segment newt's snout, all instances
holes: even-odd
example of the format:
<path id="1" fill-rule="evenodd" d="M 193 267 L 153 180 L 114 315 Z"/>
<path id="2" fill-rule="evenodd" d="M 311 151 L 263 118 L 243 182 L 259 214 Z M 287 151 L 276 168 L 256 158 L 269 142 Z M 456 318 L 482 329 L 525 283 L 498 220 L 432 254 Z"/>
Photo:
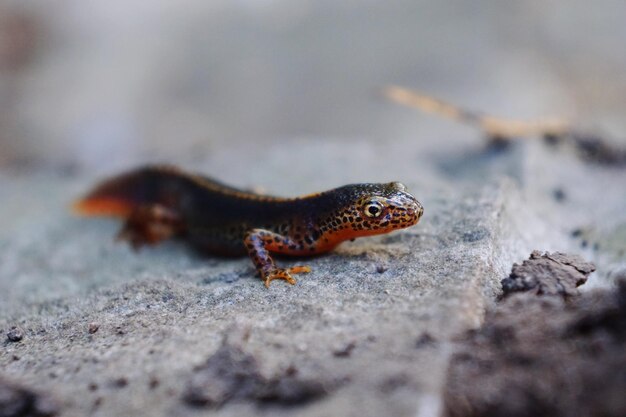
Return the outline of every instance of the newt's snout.
<path id="1" fill-rule="evenodd" d="M 416 200 L 414 200 L 414 202 L 408 207 L 407 212 L 408 216 L 411 217 L 412 221 L 410 222 L 412 226 L 413 225 L 417 224 L 422 216 L 424 212 L 424 209 L 420 202 Z"/>
<path id="2" fill-rule="evenodd" d="M 395 224 L 399 228 L 403 228 L 412 226 L 418 223 L 424 211 L 423 207 L 419 201 L 409 193 L 402 192 L 395 195 L 390 198 L 391 203 L 389 208 L 389 212 L 391 219 L 391 224 Z"/>

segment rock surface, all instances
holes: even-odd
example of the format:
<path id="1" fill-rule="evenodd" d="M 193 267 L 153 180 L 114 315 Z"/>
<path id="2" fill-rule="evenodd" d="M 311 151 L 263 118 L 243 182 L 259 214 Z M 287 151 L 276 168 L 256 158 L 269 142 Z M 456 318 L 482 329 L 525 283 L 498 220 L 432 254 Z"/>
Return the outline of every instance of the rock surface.
<path id="1" fill-rule="evenodd" d="M 62 403 L 62 415 L 193 415 L 212 402 L 215 415 L 393 415 L 436 414 L 441 408 L 452 339 L 459 331 L 480 326 L 485 311 L 499 297 L 501 285 L 513 262 L 526 258 L 539 241 L 546 250 L 579 248 L 578 238 L 571 238 L 568 227 L 560 232 L 548 227 L 540 211 L 543 204 L 563 205 L 576 216 L 574 202 L 554 202 L 551 191 L 544 194 L 520 186 L 516 179 L 471 182 L 468 173 L 446 176 L 423 155 L 415 159 L 419 149 L 390 167 L 369 144 L 359 144 L 361 156 L 350 163 L 341 160 L 340 144 L 321 140 L 314 143 L 300 142 L 237 154 L 250 162 L 278 160 L 304 149 L 313 160 L 324 158 L 337 169 L 309 177 L 303 164 L 301 177 L 260 175 L 258 181 L 291 194 L 310 192 L 367 177 L 370 170 L 403 180 L 425 205 L 425 216 L 418 226 L 389 235 L 346 243 L 329 255 L 305 260 L 314 270 L 291 287 L 281 282 L 267 290 L 257 278 L 248 259 L 222 259 L 196 254 L 180 242 L 170 242 L 137 253 L 112 241 L 119 224 L 110 221 L 72 218 L 67 211 L 68 204 L 94 181 L 79 175 L 4 174 L 2 193 L 10 198 L 0 236 L 0 327 L 5 335 L 14 325 L 23 331 L 22 340 L 5 344 L 0 352 L 2 375 L 54 396 Z M 228 349 L 253 364 L 237 376 L 247 389 L 231 391 L 232 379 L 217 387 L 207 386 L 205 381 L 221 369 L 213 364 L 223 355 L 223 342 L 243 333 L 247 336 Z M 246 185 L 235 166 L 227 167 L 221 161 L 232 160 L 226 149 L 207 162 L 205 172 L 217 171 Z M 513 161 L 523 156 L 514 147 L 495 158 Z M 579 168 L 602 176 L 602 170 L 576 162 Z M 525 182 L 533 178 L 524 169 L 512 173 Z M 616 264 L 599 259 L 600 273 Z M 285 265 L 303 261 L 284 259 Z M 283 381 L 292 381 L 288 391 Z"/>
<path id="2" fill-rule="evenodd" d="M 439 395 L 448 354 L 444 341 L 463 328 L 479 325 L 485 304 L 496 297 L 502 271 L 492 264 L 502 216 L 507 217 L 503 202 L 518 191 L 513 183 L 480 187 L 459 197 L 447 196 L 445 188 L 435 193 L 424 188 L 421 199 L 428 202 L 429 220 L 414 228 L 395 234 L 348 243 L 330 255 L 307 260 L 314 270 L 294 286 L 276 284 L 265 290 L 247 259 L 224 260 L 198 256 L 176 241 L 136 254 L 124 246 L 111 243 L 117 225 L 111 222 L 73 219 L 63 214 L 63 205 L 48 214 L 47 228 L 39 224 L 27 224 L 19 235 L 6 236 L 2 277 L 3 311 L 0 329 L 18 325 L 25 331 L 22 341 L 5 346 L 0 357 L 4 373 L 51 392 L 64 401 L 68 413 L 98 412 L 107 415 L 147 414 L 193 415 L 199 403 L 223 403 L 219 415 L 239 415 L 251 413 L 314 415 L 333 412 L 406 415 L 414 413 L 419 402 L 430 402 Z M 201 383 L 212 373 L 224 339 L 234 332 L 249 334 L 239 348 L 253 364 L 240 377 L 252 387 L 280 384 L 272 390 L 230 391 L 231 382 L 214 394 Z M 77 187 L 65 181 L 56 190 L 69 202 Z M 7 263 L 15 251 L 30 252 Z M 294 385 L 281 389 L 284 378 L 292 378 Z M 299 397 L 307 400 L 295 409 L 292 403 Z M 285 259 L 284 264 L 299 262 Z"/>
<path id="3" fill-rule="evenodd" d="M 626 352 L 623 347 L 626 342 L 626 280 L 622 280 L 615 290 L 600 290 L 580 295 L 570 295 L 567 303 L 562 297 L 563 293 L 539 293 L 533 288 L 522 293 L 518 292 L 504 299 L 494 310 L 489 312 L 482 327 L 468 333 L 458 341 L 460 347 L 452 357 L 445 392 L 446 416 L 532 416 L 539 415 L 562 416 L 623 416 L 626 412 Z"/>
<path id="4" fill-rule="evenodd" d="M 577 287 L 584 284 L 587 280 L 589 275 L 597 269 L 592 263 L 586 262 L 579 256 L 568 255 L 560 252 L 543 254 L 538 251 L 533 251 L 529 259 L 520 264 L 514 264 L 510 275 L 502 281 L 503 297 L 508 296 L 516 292 L 532 292 L 537 295 L 559 295 L 566 297 L 578 294 Z"/>

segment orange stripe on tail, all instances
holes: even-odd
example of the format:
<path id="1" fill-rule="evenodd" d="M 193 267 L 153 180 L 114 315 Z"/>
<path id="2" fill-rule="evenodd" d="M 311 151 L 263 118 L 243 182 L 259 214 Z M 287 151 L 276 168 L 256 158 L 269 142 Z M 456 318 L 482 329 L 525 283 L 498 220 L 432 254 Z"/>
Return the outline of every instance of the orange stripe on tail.
<path id="1" fill-rule="evenodd" d="M 72 207 L 74 213 L 83 216 L 93 217 L 98 216 L 107 216 L 125 218 L 129 217 L 135 205 L 131 202 L 113 198 L 103 198 L 97 197 L 91 198 L 87 197 L 87 198 L 76 201 Z"/>

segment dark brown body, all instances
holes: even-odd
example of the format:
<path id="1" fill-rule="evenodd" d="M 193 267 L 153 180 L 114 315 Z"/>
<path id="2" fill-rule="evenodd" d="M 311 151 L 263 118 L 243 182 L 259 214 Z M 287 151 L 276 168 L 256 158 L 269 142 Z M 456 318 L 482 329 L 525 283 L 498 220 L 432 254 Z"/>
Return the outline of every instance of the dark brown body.
<path id="1" fill-rule="evenodd" d="M 88 215 L 112 215 L 127 219 L 120 236 L 136 246 L 155 243 L 173 236 L 183 237 L 196 246 L 209 252 L 231 255 L 249 254 L 268 285 L 272 279 L 279 278 L 294 282 L 288 272 L 308 272 L 308 267 L 297 267 L 290 271 L 276 268 L 268 252 L 296 255 L 323 253 L 345 240 L 361 236 L 383 233 L 416 224 L 423 211 L 421 205 L 398 183 L 349 185 L 321 193 L 297 198 L 284 198 L 260 195 L 235 189 L 202 176 L 185 173 L 173 167 L 146 167 L 108 180 L 97 187 L 76 205 L 79 212 Z M 376 216 L 369 215 L 379 209 Z"/>

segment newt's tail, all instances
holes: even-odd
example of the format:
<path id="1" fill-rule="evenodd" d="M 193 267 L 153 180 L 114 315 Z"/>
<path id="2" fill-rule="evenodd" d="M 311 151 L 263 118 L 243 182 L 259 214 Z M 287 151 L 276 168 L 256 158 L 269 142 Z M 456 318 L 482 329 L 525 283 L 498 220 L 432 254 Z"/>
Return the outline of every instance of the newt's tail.
<path id="1" fill-rule="evenodd" d="M 107 216 L 127 218 L 139 207 L 157 204 L 169 208 L 174 209 L 178 199 L 180 184 L 173 184 L 180 181 L 180 177 L 175 173 L 179 172 L 174 168 L 157 166 L 142 168 L 119 175 L 106 180 L 98 185 L 84 197 L 74 203 L 73 209 L 76 214 L 87 216 Z"/>

